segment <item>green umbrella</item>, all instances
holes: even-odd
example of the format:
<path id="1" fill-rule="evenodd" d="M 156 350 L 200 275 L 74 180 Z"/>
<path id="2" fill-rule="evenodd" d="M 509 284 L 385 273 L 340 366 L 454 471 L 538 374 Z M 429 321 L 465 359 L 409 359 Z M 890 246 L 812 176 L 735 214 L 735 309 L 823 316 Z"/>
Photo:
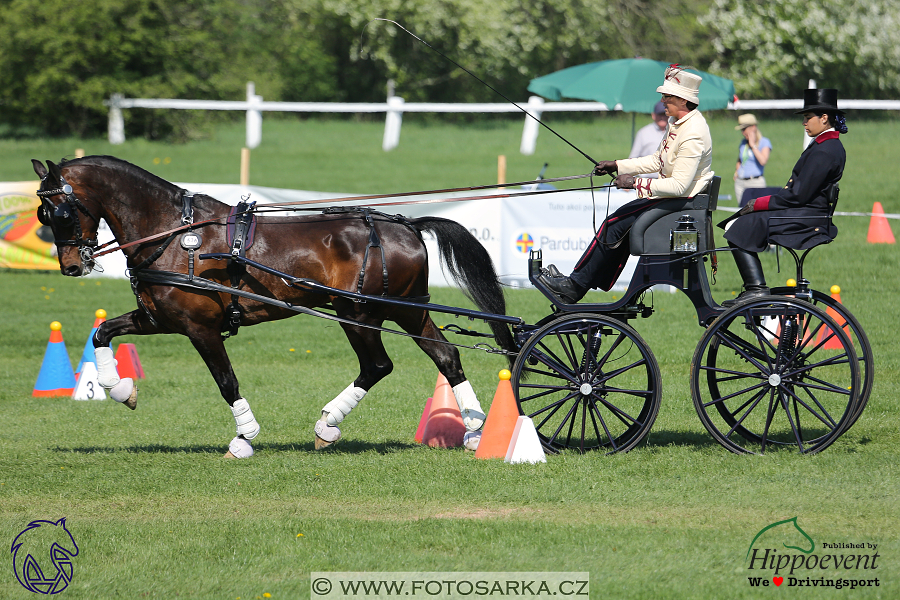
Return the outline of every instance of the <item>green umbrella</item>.
<path id="1" fill-rule="evenodd" d="M 651 113 L 656 102 L 661 99 L 656 89 L 664 82 L 664 74 L 669 63 L 647 59 L 635 58 L 600 61 L 567 68 L 532 80 L 528 87 L 528 91 L 552 100 L 567 98 L 602 102 L 610 108 L 631 112 Z M 699 110 L 725 109 L 734 97 L 734 85 L 731 80 L 693 69 L 687 70 L 703 77 L 699 92 Z"/>

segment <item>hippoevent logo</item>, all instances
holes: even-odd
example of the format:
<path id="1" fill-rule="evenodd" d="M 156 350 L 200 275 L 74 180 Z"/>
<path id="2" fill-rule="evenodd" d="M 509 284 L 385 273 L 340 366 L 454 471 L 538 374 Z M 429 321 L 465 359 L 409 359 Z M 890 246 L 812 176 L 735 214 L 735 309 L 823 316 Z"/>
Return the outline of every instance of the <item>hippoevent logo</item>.
<path id="1" fill-rule="evenodd" d="M 532 249 L 534 245 L 534 238 L 526 232 L 524 232 L 516 238 L 516 247 L 519 252 L 525 254 L 529 253 Z"/>
<path id="2" fill-rule="evenodd" d="M 32 592 L 43 594 L 56 594 L 62 592 L 72 580 L 73 572 L 72 559 L 78 555 L 79 549 L 67 527 L 64 517 L 55 522 L 42 520 L 33 521 L 14 539 L 11 549 L 15 574 L 21 585 Z"/>
<path id="3" fill-rule="evenodd" d="M 750 587 L 832 587 L 837 589 L 881 586 L 879 579 L 874 571 L 879 568 L 878 562 L 881 557 L 877 552 L 877 544 L 870 542 L 824 542 L 817 544 L 811 536 L 799 526 L 796 516 L 766 526 L 755 535 L 746 553 L 747 568 L 754 573 L 747 577 Z"/>

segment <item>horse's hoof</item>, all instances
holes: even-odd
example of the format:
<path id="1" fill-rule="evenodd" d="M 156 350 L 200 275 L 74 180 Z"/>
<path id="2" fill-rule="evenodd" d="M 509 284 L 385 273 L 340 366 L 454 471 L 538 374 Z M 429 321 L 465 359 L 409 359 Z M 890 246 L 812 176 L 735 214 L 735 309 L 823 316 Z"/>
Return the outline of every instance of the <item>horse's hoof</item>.
<path id="1" fill-rule="evenodd" d="M 317 435 L 315 435 L 315 450 L 320 450 L 332 446 L 335 442 L 326 441 L 321 438 Z"/>
<path id="2" fill-rule="evenodd" d="M 224 458 L 248 458 L 254 455 L 253 448 L 247 440 L 237 435 L 229 444 L 229 450 L 224 456 Z"/>
<path id="3" fill-rule="evenodd" d="M 123 403 L 127 407 L 132 410 L 136 410 L 136 404 L 138 389 L 135 385 L 132 392 L 129 396 Z"/>
<path id="4" fill-rule="evenodd" d="M 314 429 L 315 435 L 315 449 L 320 450 L 330 446 L 337 442 L 341 437 L 341 432 L 338 427 L 329 425 L 323 420 L 317 421 Z"/>
<path id="5" fill-rule="evenodd" d="M 123 378 L 116 385 L 108 389 L 110 396 L 116 401 L 125 405 L 133 411 L 136 407 L 136 402 L 138 390 L 132 378 Z"/>

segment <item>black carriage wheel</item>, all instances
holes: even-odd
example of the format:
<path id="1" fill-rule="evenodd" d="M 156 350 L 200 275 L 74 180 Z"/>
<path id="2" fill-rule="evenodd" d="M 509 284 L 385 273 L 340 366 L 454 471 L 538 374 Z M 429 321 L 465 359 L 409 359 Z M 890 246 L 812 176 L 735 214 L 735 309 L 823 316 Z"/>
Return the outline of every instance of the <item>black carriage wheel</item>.
<path id="1" fill-rule="evenodd" d="M 601 450 L 609 453 L 629 451 L 642 441 L 649 432 L 659 410 L 661 395 L 661 377 L 656 360 L 646 343 L 634 329 L 612 318 L 595 314 L 574 314 L 561 317 L 543 326 L 530 337 L 520 351 L 513 368 L 512 383 L 520 413 L 532 418 L 542 443 L 550 451 L 569 449 L 578 451 Z"/>
<path id="2" fill-rule="evenodd" d="M 867 336 L 855 316 L 842 304 L 833 299 L 830 295 L 816 290 L 811 290 L 812 296 L 812 304 L 827 311 L 830 307 L 840 318 L 836 319 L 839 324 L 843 321 L 843 328 L 849 337 L 859 360 L 860 376 L 860 386 L 859 397 L 855 411 L 847 425 L 847 429 L 853 426 L 866 406 L 872 389 L 874 378 L 874 363 L 873 352 Z M 789 287 L 773 288 L 771 294 L 785 296 L 795 293 L 796 288 Z"/>
<path id="3" fill-rule="evenodd" d="M 719 316 L 707 330 L 694 353 L 691 371 L 691 388 L 695 408 L 706 429 L 726 448 L 737 453 L 763 453 L 768 449 L 792 446 L 807 454 L 821 451 L 835 441 L 848 427 L 857 408 L 860 388 L 858 360 L 849 337 L 823 310 L 801 300 L 771 296 L 736 306 Z"/>

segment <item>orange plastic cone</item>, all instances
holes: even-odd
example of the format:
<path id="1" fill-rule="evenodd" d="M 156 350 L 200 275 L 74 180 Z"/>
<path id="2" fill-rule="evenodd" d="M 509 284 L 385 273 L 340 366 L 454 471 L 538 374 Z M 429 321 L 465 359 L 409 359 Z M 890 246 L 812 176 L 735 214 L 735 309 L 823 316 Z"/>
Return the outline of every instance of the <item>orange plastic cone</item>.
<path id="1" fill-rule="evenodd" d="M 463 446 L 463 439 L 466 432 L 454 394 L 450 385 L 443 375 L 439 374 L 428 417 L 422 436 L 422 442 L 432 447 L 449 448 Z"/>
<path id="2" fill-rule="evenodd" d="M 133 379 L 144 378 L 145 376 L 135 345 L 131 343 L 123 343 L 118 346 L 115 356 L 117 363 L 117 371 L 122 379 L 129 377 Z"/>
<path id="3" fill-rule="evenodd" d="M 418 443 L 422 443 L 424 432 L 427 422 L 433 398 L 434 397 L 429 397 L 426 402 L 415 435 L 414 440 Z"/>
<path id="4" fill-rule="evenodd" d="M 882 243 L 895 244 L 895 238 L 890 227 L 888 220 L 885 215 L 883 208 L 880 202 L 875 202 L 873 208 L 867 238 L 868 243 Z"/>
<path id="5" fill-rule="evenodd" d="M 500 380 L 486 420 L 480 442 L 475 454 L 475 458 L 483 459 L 498 458 L 505 459 L 519 415 L 519 412 L 510 381 L 511 375 L 510 370 L 504 369 L 499 372 Z"/>
<path id="6" fill-rule="evenodd" d="M 839 349 L 843 348 L 839 338 L 835 335 L 831 335 L 831 329 L 827 327 L 823 327 L 817 342 L 827 336 L 831 336 L 822 347 L 825 349 Z M 846 322 L 837 311 L 828 306 L 827 313 L 843 330 L 846 326 Z M 838 285 L 831 286 L 831 296 L 836 302 L 841 303 L 840 293 L 841 289 Z"/>

